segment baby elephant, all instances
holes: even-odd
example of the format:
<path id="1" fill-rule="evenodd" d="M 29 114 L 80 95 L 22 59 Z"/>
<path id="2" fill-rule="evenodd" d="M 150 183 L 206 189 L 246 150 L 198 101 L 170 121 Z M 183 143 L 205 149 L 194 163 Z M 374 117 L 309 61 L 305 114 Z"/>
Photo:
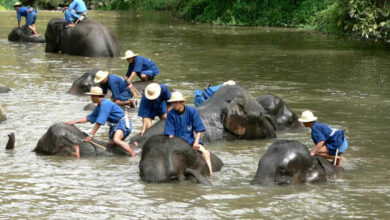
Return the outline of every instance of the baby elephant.
<path id="1" fill-rule="evenodd" d="M 194 177 L 197 181 L 199 183 L 207 185 L 211 185 L 205 176 L 209 176 L 209 169 L 200 152 L 194 151 L 190 145 L 185 140 L 176 137 L 172 138 L 162 135 L 157 135 L 149 138 L 144 144 L 141 159 L 139 166 L 141 180 L 148 182 L 168 182 L 175 179 L 183 181 L 188 177 Z M 220 170 L 224 164 L 216 155 L 210 153 L 213 171 L 213 172 L 220 171 Z"/>

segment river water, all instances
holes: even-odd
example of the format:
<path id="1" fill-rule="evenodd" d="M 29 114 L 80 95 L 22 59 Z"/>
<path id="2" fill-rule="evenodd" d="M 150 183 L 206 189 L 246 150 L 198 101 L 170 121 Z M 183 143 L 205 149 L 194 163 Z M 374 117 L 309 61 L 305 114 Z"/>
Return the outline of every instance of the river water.
<path id="1" fill-rule="evenodd" d="M 340 39 L 319 34 L 290 29 L 259 27 L 234 27 L 197 24 L 175 19 L 165 12 L 128 12 L 92 11 L 88 16 L 106 25 L 115 33 L 121 43 L 121 54 L 130 49 L 155 61 L 159 66 L 162 72 L 158 80 L 183 92 L 191 104 L 193 90 L 201 88 L 210 83 L 215 85 L 231 79 L 247 87 L 254 97 L 269 93 L 279 96 L 298 114 L 307 109 L 312 109 L 320 121 L 346 130 L 350 145 L 345 155 L 346 160 L 343 165 L 346 171 L 343 176 L 323 184 L 282 187 L 261 187 L 248 184 L 254 177 L 259 159 L 274 139 L 220 143 L 206 146 L 223 159 L 225 166 L 210 179 L 214 186 L 207 187 L 191 183 L 174 184 L 147 184 L 140 180 L 138 169 L 139 158 L 125 158 L 121 157 L 76 159 L 53 156 L 39 156 L 31 151 L 52 123 L 84 117 L 87 113 L 81 109 L 89 102 L 89 97 L 78 97 L 65 94 L 71 85 L 72 81 L 91 68 L 105 69 L 119 75 L 125 75 L 127 68 L 126 62 L 116 58 L 93 58 L 44 53 L 44 44 L 12 43 L 7 41 L 7 35 L 17 23 L 15 12 L 0 12 L 0 82 L 13 89 L 9 94 L 0 94 L 0 103 L 6 111 L 8 120 L 0 124 L 0 188 L 0 218 L 102 219 L 145 218 L 265 218 L 269 219 L 290 218 L 372 218 L 385 219 L 390 217 L 390 164 L 388 158 L 390 154 L 389 140 L 390 130 L 390 47 L 381 43 Z M 297 140 L 312 148 L 309 130 L 277 132 L 278 138 Z M 52 18 L 61 16 L 61 12 L 48 12 L 38 11 L 37 31 L 43 36 L 48 21 Z M 16 146 L 13 152 L 4 151 L 7 140 L 6 134 L 12 131 L 16 133 Z M 140 131 L 141 121 L 134 113 L 131 118 L 135 126 L 132 136 Z M 97 139 L 106 140 L 108 128 L 100 129 Z M 86 132 L 93 128 L 90 123 L 77 126 Z"/>

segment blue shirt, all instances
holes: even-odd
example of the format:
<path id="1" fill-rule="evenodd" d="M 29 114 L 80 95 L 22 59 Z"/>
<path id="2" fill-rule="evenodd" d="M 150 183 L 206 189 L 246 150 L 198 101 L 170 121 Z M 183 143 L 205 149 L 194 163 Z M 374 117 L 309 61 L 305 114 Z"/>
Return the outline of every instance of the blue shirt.
<path id="1" fill-rule="evenodd" d="M 87 120 L 92 123 L 97 123 L 101 125 L 104 125 L 108 120 L 108 122 L 116 124 L 117 123 L 123 118 L 125 114 L 121 107 L 107 99 L 103 98 L 102 102 L 98 105 L 92 113 L 87 116 Z"/>
<path id="2" fill-rule="evenodd" d="M 170 105 L 170 103 L 165 102 L 171 98 L 171 94 L 169 90 L 166 85 L 160 83 L 161 91 L 160 95 L 157 99 L 153 100 L 146 99 L 145 92 L 143 93 L 139 109 L 138 116 L 145 118 L 153 118 L 159 115 L 165 114 L 167 110 L 167 104 Z"/>
<path id="3" fill-rule="evenodd" d="M 314 122 L 311 132 L 312 139 L 315 145 L 322 141 L 325 141 L 325 145 L 329 148 L 333 150 L 335 150 L 341 146 L 343 144 L 344 140 L 344 130 L 340 130 L 332 128 L 328 125 L 317 122 Z"/>
<path id="4" fill-rule="evenodd" d="M 150 70 L 154 70 L 157 76 L 158 75 L 160 71 L 155 63 L 151 60 L 147 58 L 140 56 L 136 56 L 133 62 L 129 64 L 128 71 L 126 75 L 128 77 L 130 76 L 133 71 L 139 73 L 140 73 L 143 71 Z"/>
<path id="5" fill-rule="evenodd" d="M 19 21 L 21 20 L 21 16 L 27 17 L 28 11 L 30 8 L 28 7 L 19 7 L 19 9 L 17 11 L 17 20 Z"/>
<path id="6" fill-rule="evenodd" d="M 103 93 L 106 94 L 107 94 L 107 90 L 109 89 L 111 90 L 113 99 L 119 99 L 119 97 L 124 91 L 128 89 L 128 86 L 126 82 L 123 78 L 116 75 L 108 75 L 108 80 L 106 84 L 101 84 L 101 88 L 103 89 Z"/>
<path id="7" fill-rule="evenodd" d="M 82 0 L 73 0 L 71 4 L 69 6 L 67 10 L 71 11 L 70 12 L 74 9 L 77 13 L 81 13 L 87 11 L 87 8 L 85 2 Z"/>
<path id="8" fill-rule="evenodd" d="M 192 146 L 195 140 L 194 135 L 194 130 L 196 133 L 205 131 L 205 128 L 199 115 L 195 108 L 189 106 L 185 106 L 185 111 L 181 114 L 173 109 L 169 112 L 166 121 L 164 135 L 171 135 L 182 138 L 188 142 Z"/>

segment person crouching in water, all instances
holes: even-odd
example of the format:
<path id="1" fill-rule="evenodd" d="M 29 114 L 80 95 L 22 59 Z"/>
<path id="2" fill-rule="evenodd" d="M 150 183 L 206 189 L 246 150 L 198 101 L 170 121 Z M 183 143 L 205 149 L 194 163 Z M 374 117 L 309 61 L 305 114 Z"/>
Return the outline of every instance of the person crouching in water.
<path id="1" fill-rule="evenodd" d="M 315 146 L 311 152 L 311 155 L 315 156 L 319 156 L 328 159 L 337 160 L 336 166 L 340 168 L 343 161 L 344 161 L 344 157 L 341 154 L 347 150 L 348 146 L 348 142 L 344 135 L 344 130 L 340 130 L 332 128 L 328 125 L 317 122 L 318 117 L 315 117 L 311 111 L 304 111 L 298 121 L 302 122 L 305 127 L 311 128 L 311 137 L 315 145 Z M 338 148 L 338 155 L 336 159 L 336 152 Z"/>
<path id="2" fill-rule="evenodd" d="M 98 105 L 92 113 L 81 119 L 72 121 L 65 122 L 63 123 L 71 125 L 89 122 L 92 123 L 96 123 L 92 131 L 83 141 L 87 142 L 91 142 L 93 137 L 101 126 L 105 124 L 106 122 L 110 123 L 109 138 L 111 144 L 116 144 L 120 146 L 129 153 L 131 157 L 136 156 L 129 144 L 123 141 L 131 132 L 132 126 L 131 122 L 126 122 L 127 118 L 124 112 L 121 107 L 107 99 L 105 99 L 102 89 L 99 87 L 92 87 L 90 92 L 85 94 L 90 95 L 92 102 L 98 104 Z M 80 159 L 80 152 L 77 145 L 76 150 L 76 157 Z"/>
<path id="3" fill-rule="evenodd" d="M 189 106 L 183 104 L 185 100 L 181 92 L 176 91 L 171 94 L 171 98 L 167 101 L 172 103 L 173 109 L 169 111 L 167 117 L 165 125 L 165 129 L 164 134 L 171 138 L 175 137 L 179 137 L 185 140 L 192 146 L 194 150 L 200 151 L 208 166 L 210 173 L 210 177 L 212 174 L 212 166 L 210 158 L 210 153 L 204 148 L 200 139 L 202 134 L 205 130 L 203 123 L 196 109 Z M 194 138 L 194 132 L 196 133 Z"/>

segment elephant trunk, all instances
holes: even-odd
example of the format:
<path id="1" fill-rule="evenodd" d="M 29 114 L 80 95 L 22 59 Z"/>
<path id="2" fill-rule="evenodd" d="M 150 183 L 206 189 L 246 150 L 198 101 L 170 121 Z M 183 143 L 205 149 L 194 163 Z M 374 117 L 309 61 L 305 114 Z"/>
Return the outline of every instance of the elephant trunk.
<path id="1" fill-rule="evenodd" d="M 6 149 L 5 147 L 6 150 L 10 150 L 14 149 L 15 141 L 15 135 L 12 131 L 10 134 L 8 134 L 9 139 L 6 145 Z"/>

